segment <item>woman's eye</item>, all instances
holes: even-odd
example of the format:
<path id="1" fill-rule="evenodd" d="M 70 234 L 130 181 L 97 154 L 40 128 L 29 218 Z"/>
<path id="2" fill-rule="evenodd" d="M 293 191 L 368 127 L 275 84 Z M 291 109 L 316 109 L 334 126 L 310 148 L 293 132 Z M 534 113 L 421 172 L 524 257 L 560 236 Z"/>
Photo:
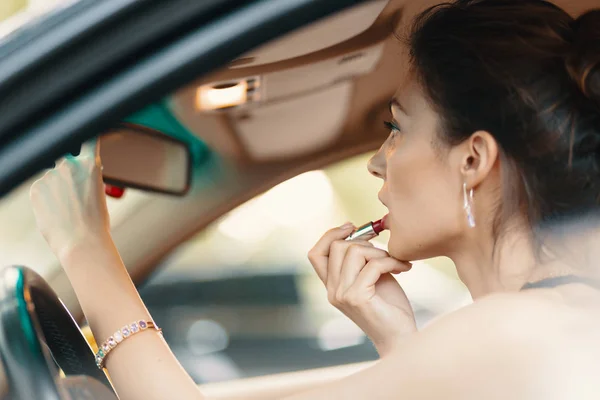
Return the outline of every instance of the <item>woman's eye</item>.
<path id="1" fill-rule="evenodd" d="M 400 130 L 393 122 L 385 121 L 384 122 L 385 127 L 389 130 L 391 134 L 395 134 L 400 133 Z"/>

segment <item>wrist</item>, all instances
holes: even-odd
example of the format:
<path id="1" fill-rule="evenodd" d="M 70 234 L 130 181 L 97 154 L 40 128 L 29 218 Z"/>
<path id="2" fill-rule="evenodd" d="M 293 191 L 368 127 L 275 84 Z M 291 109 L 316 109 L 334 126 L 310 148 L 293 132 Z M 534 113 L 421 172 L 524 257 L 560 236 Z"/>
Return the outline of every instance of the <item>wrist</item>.
<path id="1" fill-rule="evenodd" d="M 66 268 L 74 264 L 78 264 L 82 258 L 88 259 L 99 252 L 104 254 L 108 250 L 112 250 L 114 243 L 109 231 L 102 231 L 98 232 L 91 232 L 83 237 L 76 238 L 60 248 L 56 254 L 63 267 Z"/>

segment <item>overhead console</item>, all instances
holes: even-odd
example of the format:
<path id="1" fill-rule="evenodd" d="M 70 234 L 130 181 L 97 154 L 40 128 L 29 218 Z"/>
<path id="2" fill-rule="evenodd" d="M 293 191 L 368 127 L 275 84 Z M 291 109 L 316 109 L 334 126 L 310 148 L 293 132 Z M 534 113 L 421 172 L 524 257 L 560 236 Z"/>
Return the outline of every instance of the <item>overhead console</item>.
<path id="1" fill-rule="evenodd" d="M 379 43 L 370 47 L 324 60 L 295 67 L 269 72 L 259 75 L 252 75 L 206 83 L 187 90 L 186 103 L 192 101 L 197 111 L 204 112 L 229 112 L 252 109 L 275 102 L 284 101 L 292 97 L 309 94 L 312 92 L 327 88 L 341 82 L 349 80 L 371 73 L 376 67 L 383 53 L 383 44 Z M 193 94 L 193 99 L 188 97 Z"/>

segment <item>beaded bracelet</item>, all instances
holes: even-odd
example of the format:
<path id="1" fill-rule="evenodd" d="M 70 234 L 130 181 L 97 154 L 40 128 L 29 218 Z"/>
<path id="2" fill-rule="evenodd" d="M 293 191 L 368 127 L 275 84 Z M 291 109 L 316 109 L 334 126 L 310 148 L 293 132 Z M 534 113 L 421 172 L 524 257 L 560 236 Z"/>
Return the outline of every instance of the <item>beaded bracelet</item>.
<path id="1" fill-rule="evenodd" d="M 115 332 L 115 333 L 102 343 L 97 352 L 95 357 L 98 368 L 103 370 L 106 357 L 116 346 L 126 339 L 142 331 L 149 329 L 153 329 L 162 334 L 162 330 L 152 321 L 139 320 L 123 327 Z"/>

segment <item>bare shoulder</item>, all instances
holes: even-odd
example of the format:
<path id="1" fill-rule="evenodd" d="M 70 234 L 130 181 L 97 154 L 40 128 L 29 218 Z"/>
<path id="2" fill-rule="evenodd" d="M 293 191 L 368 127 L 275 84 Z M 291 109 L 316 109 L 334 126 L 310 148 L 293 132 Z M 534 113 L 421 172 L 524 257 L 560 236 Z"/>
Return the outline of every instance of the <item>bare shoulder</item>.
<path id="1" fill-rule="evenodd" d="M 595 390 L 600 390 L 595 378 L 585 372 L 597 370 L 599 354 L 592 356 L 590 350 L 599 347 L 595 345 L 600 330 L 595 328 L 588 333 L 583 333 L 582 327 L 589 328 L 583 314 L 561 302 L 559 297 L 551 293 L 537 294 L 517 293 L 491 295 L 440 319 L 424 329 L 394 354 L 398 365 L 406 365 L 406 360 L 412 360 L 410 368 L 427 372 L 439 384 L 437 390 L 443 387 L 454 390 L 457 396 L 445 398 L 535 398 L 554 399 L 572 392 L 572 388 L 589 387 L 593 383 Z M 436 360 L 425 367 L 422 360 Z M 582 394 L 582 398 L 589 398 Z"/>
<path id="2" fill-rule="evenodd" d="M 458 323 L 462 323 L 466 320 L 470 321 L 471 325 L 486 329 L 490 327 L 501 329 L 505 328 L 514 331 L 518 327 L 517 332 L 525 332 L 525 328 L 534 330 L 547 324 L 557 324 L 557 316 L 565 316 L 572 312 L 559 297 L 551 293 L 534 293 L 520 292 L 518 293 L 501 293 L 489 295 L 455 312 L 441 318 L 432 327 Z"/>
<path id="3" fill-rule="evenodd" d="M 494 294 L 478 300 L 474 303 L 442 317 L 426 327 L 420 332 L 421 340 L 433 342 L 440 338 L 451 338 L 458 347 L 462 344 L 470 348 L 482 347 L 476 350 L 478 354 L 487 353 L 496 353 L 498 348 L 509 347 L 508 351 L 504 351 L 497 356 L 515 357 L 523 354 L 522 350 L 547 345 L 552 345 L 553 341 L 549 336 L 557 329 L 549 329 L 559 323 L 557 315 L 567 315 L 559 301 L 547 298 L 518 293 L 513 294 Z"/>
<path id="4" fill-rule="evenodd" d="M 510 346 L 512 350 L 505 355 L 513 357 L 522 354 L 527 355 L 527 350 L 542 349 L 546 346 L 555 348 L 558 342 L 569 339 L 565 333 L 573 331 L 573 325 L 578 325 L 587 320 L 582 312 L 566 304 L 560 296 L 553 292 L 537 293 L 527 292 L 492 294 L 476 301 L 472 304 L 438 319 L 422 331 L 423 336 L 430 337 L 433 341 L 438 335 L 445 336 L 450 335 L 458 341 L 467 341 L 472 345 L 480 340 L 484 340 L 489 344 L 493 342 L 499 348 L 504 344 Z"/>
<path id="5" fill-rule="evenodd" d="M 293 399 L 341 399 L 368 398 L 374 400 L 396 398 L 443 399 L 498 399 L 549 400 L 571 398 L 596 400 L 600 391 L 600 384 L 595 373 L 600 367 L 600 354 L 593 354 L 600 331 L 592 332 L 587 336 L 581 336 L 578 327 L 573 330 L 573 323 L 586 319 L 576 315 L 578 311 L 568 306 L 554 292 L 530 294 L 521 293 L 490 296 L 439 319 L 419 332 L 403 340 L 394 351 L 373 366 L 345 379 Z"/>
<path id="6" fill-rule="evenodd" d="M 533 290 L 524 292 L 492 294 L 477 301 L 472 304 L 442 318 L 433 327 L 442 329 L 446 326 L 453 329 L 467 322 L 481 334 L 488 332 L 495 336 L 500 334 L 504 337 L 526 341 L 532 340 L 541 345 L 549 343 L 555 346 L 557 340 L 570 339 L 564 336 L 582 330 L 593 330 L 600 329 L 600 324 L 595 321 L 600 321 L 600 306 L 592 307 L 591 303 L 587 301 L 575 300 L 555 290 Z"/>

